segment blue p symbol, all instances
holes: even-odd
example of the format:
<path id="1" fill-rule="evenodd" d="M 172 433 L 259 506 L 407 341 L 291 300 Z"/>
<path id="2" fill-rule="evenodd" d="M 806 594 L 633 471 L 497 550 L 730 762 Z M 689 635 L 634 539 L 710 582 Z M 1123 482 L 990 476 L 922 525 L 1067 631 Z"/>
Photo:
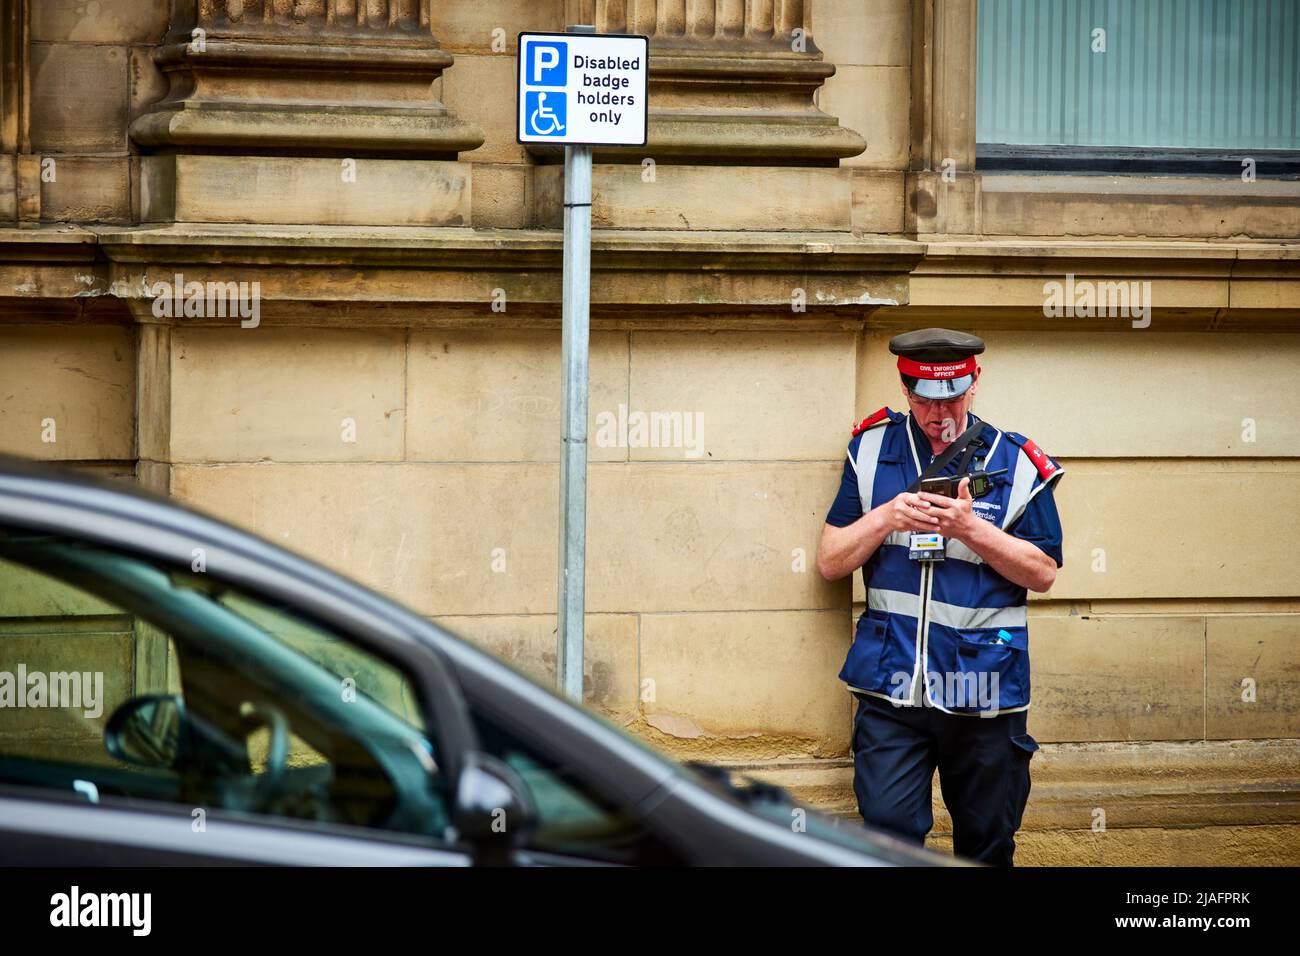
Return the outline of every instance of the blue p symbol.
<path id="1" fill-rule="evenodd" d="M 535 42 L 528 45 L 526 60 L 526 85 L 533 86 L 564 87 L 567 82 L 567 42 L 555 42 L 539 43 Z"/>

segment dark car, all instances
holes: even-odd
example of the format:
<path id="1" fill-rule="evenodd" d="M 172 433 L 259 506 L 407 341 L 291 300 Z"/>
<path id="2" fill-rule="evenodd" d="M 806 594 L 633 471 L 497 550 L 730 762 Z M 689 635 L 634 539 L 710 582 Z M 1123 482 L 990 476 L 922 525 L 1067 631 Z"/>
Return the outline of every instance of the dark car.
<path id="1" fill-rule="evenodd" d="M 0 862 L 9 864 L 124 865 L 231 863 L 466 866 L 479 864 L 942 865 L 957 861 L 797 806 L 778 788 L 672 762 L 612 725 L 411 611 L 275 545 L 149 494 L 42 465 L 0 458 Z"/>

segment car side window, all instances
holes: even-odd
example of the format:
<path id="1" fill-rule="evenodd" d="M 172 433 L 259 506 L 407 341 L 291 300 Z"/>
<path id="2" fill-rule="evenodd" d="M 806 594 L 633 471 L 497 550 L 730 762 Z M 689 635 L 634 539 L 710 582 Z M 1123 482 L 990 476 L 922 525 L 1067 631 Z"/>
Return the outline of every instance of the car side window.
<path id="1" fill-rule="evenodd" d="M 10 762 L 16 759 L 57 762 L 84 768 L 89 773 L 93 767 L 122 767 L 103 746 L 104 727 L 115 709 L 134 695 L 181 693 L 181 682 L 171 638 L 141 619 L 88 592 L 14 562 L 0 559 L 0 760 Z"/>
<path id="2" fill-rule="evenodd" d="M 52 536 L 0 529 L 0 785 L 30 786 L 76 794 L 91 802 L 154 800 L 210 812 L 289 818 L 329 827 L 364 827 L 443 841 L 449 836 L 449 801 L 412 679 L 396 664 L 295 612 L 202 573 L 159 568 L 133 557 Z"/>
<path id="3" fill-rule="evenodd" d="M 529 792 L 536 809 L 536 826 L 526 849 L 555 856 L 628 865 L 676 865 L 685 861 L 629 811 L 614 805 L 584 779 L 523 734 L 511 731 L 475 710 L 473 718 L 482 749 L 507 763 L 519 776 Z"/>

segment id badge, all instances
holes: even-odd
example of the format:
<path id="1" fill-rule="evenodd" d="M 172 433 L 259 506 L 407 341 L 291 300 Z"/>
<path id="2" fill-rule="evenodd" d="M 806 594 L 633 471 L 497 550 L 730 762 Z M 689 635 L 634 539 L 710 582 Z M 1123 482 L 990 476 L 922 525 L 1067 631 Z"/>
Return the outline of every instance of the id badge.
<path id="1" fill-rule="evenodd" d="M 943 535 L 936 533 L 920 533 L 912 532 L 909 539 L 909 559 L 921 561 L 944 561 L 946 543 Z"/>

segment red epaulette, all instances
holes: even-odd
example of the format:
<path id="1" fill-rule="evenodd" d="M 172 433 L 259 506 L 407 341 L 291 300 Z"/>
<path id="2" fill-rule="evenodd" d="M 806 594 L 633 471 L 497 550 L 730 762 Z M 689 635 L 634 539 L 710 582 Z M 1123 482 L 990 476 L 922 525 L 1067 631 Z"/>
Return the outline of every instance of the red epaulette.
<path id="1" fill-rule="evenodd" d="M 1032 440 L 1013 432 L 1006 432 L 1007 437 L 1022 448 L 1028 455 L 1038 471 L 1041 480 L 1045 481 L 1059 470 L 1060 466 L 1036 445 Z"/>
<path id="2" fill-rule="evenodd" d="M 886 407 L 882 407 L 875 412 L 863 419 L 852 431 L 852 435 L 856 436 L 867 429 L 888 419 L 890 410 Z"/>

